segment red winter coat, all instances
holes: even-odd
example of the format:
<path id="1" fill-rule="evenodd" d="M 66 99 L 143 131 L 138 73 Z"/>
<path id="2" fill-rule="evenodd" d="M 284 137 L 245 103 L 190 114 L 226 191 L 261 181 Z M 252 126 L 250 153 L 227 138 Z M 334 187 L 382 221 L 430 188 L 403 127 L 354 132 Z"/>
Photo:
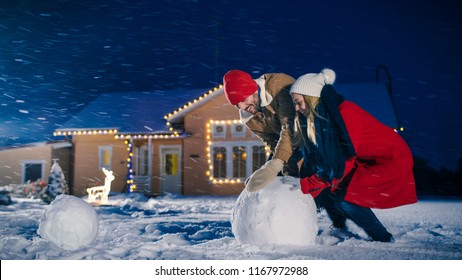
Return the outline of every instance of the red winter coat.
<path id="1" fill-rule="evenodd" d="M 361 206 L 373 208 L 390 208 L 417 202 L 414 176 L 412 171 L 413 165 L 413 159 L 410 150 L 408 146 L 398 133 L 381 123 L 367 112 L 352 102 L 345 101 L 338 107 L 341 114 L 356 152 L 358 158 L 372 158 L 376 160 L 376 164 L 370 166 L 360 164 L 357 169 L 349 185 L 344 200 Z"/>
<path id="2" fill-rule="evenodd" d="M 359 164 L 348 186 L 344 200 L 360 206 L 371 208 L 391 208 L 417 202 L 413 170 L 413 159 L 409 148 L 403 139 L 392 129 L 380 122 L 362 108 L 349 101 L 345 101 L 338 107 L 356 152 L 356 158 L 346 162 L 344 174 L 349 174 L 357 159 L 374 159 L 376 163 L 372 165 Z M 315 188 L 327 187 L 327 183 L 318 182 L 312 177 L 301 180 L 302 189 L 303 193 L 312 193 Z"/>

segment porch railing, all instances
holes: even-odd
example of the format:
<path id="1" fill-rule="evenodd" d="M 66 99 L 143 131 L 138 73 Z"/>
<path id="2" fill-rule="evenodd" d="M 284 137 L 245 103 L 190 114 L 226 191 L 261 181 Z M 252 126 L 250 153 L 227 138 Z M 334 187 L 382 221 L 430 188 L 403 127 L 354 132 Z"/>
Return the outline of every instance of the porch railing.
<path id="1" fill-rule="evenodd" d="M 151 181 L 149 176 L 134 176 L 133 179 L 135 186 L 136 184 L 136 189 L 133 191 L 147 194 L 149 194 L 151 193 Z"/>

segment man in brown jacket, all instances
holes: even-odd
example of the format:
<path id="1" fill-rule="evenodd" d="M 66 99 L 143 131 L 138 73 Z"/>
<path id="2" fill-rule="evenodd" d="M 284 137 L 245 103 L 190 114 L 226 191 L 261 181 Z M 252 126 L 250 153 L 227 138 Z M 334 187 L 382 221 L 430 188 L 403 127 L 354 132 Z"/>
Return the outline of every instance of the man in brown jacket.
<path id="1" fill-rule="evenodd" d="M 229 103 L 239 109 L 241 121 L 254 133 L 270 148 L 272 155 L 271 159 L 266 163 L 259 170 L 255 171 L 246 183 L 246 186 L 249 191 L 255 191 L 262 188 L 268 183 L 276 177 L 278 173 L 282 171 L 283 175 L 298 177 L 298 168 L 297 163 L 300 158 L 299 153 L 293 144 L 292 138 L 295 113 L 295 109 L 289 91 L 291 86 L 295 80 L 288 75 L 281 73 L 275 73 L 265 74 L 255 80 L 246 72 L 239 70 L 231 70 L 224 75 L 223 79 L 224 91 Z"/>

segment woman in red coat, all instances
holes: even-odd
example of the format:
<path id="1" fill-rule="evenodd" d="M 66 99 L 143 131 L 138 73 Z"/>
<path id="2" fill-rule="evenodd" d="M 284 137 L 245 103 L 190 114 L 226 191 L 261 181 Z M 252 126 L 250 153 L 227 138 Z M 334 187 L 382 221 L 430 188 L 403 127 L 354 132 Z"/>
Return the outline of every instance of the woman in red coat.
<path id="1" fill-rule="evenodd" d="M 300 181 L 302 192 L 313 195 L 319 207 L 324 207 L 332 220 L 334 227 L 344 229 L 346 218 L 350 219 L 365 230 L 373 240 L 385 242 L 393 241 L 392 236 L 380 222 L 370 208 L 391 208 L 417 202 L 413 172 L 413 159 L 409 148 L 403 139 L 392 129 L 381 123 L 367 112 L 355 104 L 346 100 L 336 92 L 332 85 L 335 80 L 335 72 L 325 68 L 320 74 L 304 74 L 291 86 L 291 93 L 298 115 L 296 122 L 297 132 L 303 148 L 303 162 L 300 172 Z"/>

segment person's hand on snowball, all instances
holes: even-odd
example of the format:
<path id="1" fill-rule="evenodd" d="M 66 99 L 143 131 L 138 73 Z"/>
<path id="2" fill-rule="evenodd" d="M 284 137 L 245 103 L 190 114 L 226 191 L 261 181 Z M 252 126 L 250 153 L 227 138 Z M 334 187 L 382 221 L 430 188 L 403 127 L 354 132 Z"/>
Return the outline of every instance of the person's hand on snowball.
<path id="1" fill-rule="evenodd" d="M 282 183 L 285 184 L 290 185 L 290 190 L 293 191 L 300 190 L 301 188 L 300 179 L 292 176 L 283 176 L 281 180 Z"/>
<path id="2" fill-rule="evenodd" d="M 284 164 L 282 160 L 276 159 L 272 159 L 267 162 L 259 169 L 254 172 L 249 178 L 246 182 L 246 189 L 250 192 L 254 192 L 259 190 L 265 187 L 268 183 L 272 181 L 282 169 Z"/>

